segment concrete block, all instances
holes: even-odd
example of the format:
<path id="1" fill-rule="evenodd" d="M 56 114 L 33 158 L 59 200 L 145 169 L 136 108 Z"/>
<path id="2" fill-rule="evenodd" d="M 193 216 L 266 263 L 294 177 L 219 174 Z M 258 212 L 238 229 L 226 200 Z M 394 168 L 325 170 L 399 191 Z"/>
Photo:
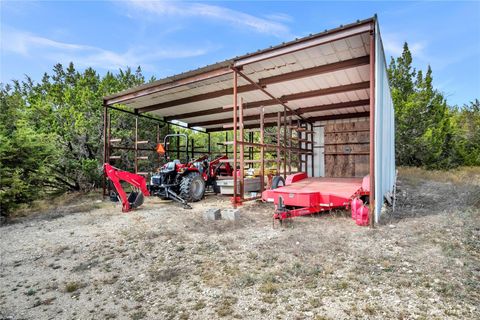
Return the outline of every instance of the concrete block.
<path id="1" fill-rule="evenodd" d="M 239 219 L 240 217 L 240 210 L 238 209 L 228 208 L 230 209 L 224 209 L 221 211 L 222 219 L 234 221 Z"/>
<path id="2" fill-rule="evenodd" d="M 221 218 L 221 210 L 216 208 L 210 208 L 205 211 L 203 216 L 205 220 L 220 220 Z"/>

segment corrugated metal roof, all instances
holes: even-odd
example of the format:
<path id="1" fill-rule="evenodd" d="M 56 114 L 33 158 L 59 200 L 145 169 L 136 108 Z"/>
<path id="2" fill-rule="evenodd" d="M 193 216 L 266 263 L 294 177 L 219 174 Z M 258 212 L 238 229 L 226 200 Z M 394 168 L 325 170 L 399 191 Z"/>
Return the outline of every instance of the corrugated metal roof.
<path id="1" fill-rule="evenodd" d="M 142 112 L 148 112 L 172 120 L 176 119 L 193 125 L 206 122 L 205 128 L 222 128 L 232 120 L 232 111 L 222 107 L 232 104 L 233 76 L 232 66 L 240 67 L 243 74 L 260 85 L 273 96 L 281 100 L 293 110 L 299 110 L 304 118 L 368 111 L 368 103 L 364 106 L 355 105 L 351 107 L 344 105 L 339 109 L 329 108 L 333 104 L 346 103 L 369 99 L 368 83 L 369 79 L 369 70 L 368 59 L 362 59 L 369 55 L 369 33 L 374 18 L 307 37 L 232 59 L 133 88 L 105 98 L 105 104 L 110 105 L 120 103 Z M 259 106 L 264 104 L 266 113 L 283 111 L 283 107 L 241 77 L 238 77 L 239 95 L 246 105 L 245 116 L 259 115 Z M 259 120 L 249 120 L 244 124 L 256 124 Z M 309 107 L 315 107 L 312 112 L 308 112 Z M 212 124 L 216 119 L 218 123 Z"/>

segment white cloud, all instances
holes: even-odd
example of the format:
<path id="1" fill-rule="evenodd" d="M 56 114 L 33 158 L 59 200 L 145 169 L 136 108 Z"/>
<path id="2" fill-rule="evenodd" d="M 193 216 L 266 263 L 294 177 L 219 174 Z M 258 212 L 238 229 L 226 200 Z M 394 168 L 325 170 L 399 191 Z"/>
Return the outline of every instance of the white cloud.
<path id="1" fill-rule="evenodd" d="M 73 61 L 76 65 L 86 67 L 93 67 L 105 69 L 115 69 L 141 65 L 145 69 L 153 68 L 152 63 L 157 60 L 173 58 L 177 59 L 198 56 L 206 54 L 210 49 L 209 47 L 198 49 L 172 49 L 140 48 L 130 49 L 124 52 L 117 52 L 93 46 L 56 41 L 51 39 L 26 32 L 9 28 L 5 28 L 2 32 L 2 54 L 8 52 L 36 59 L 41 58 L 49 60 L 53 62 L 61 62 L 66 63 Z"/>
<path id="2" fill-rule="evenodd" d="M 384 33 L 382 36 L 382 40 L 388 63 L 390 56 L 397 57 L 402 54 L 404 42 L 406 41 L 411 52 L 414 65 L 420 65 L 422 69 L 426 69 L 426 65 L 430 65 L 434 71 L 439 71 L 460 62 L 476 56 L 480 53 L 478 46 L 473 45 L 469 47 L 464 47 L 463 50 L 452 52 L 441 51 L 437 52 L 430 48 L 432 47 L 428 41 L 412 41 L 408 36 L 404 36 L 398 33 Z"/>
<path id="3" fill-rule="evenodd" d="M 272 20 L 287 22 L 291 22 L 294 20 L 290 15 L 283 13 L 273 13 L 271 14 L 265 15 L 266 18 Z"/>
<path id="4" fill-rule="evenodd" d="M 414 58 L 422 59 L 426 57 L 425 51 L 427 47 L 427 43 L 424 41 L 409 41 L 405 40 L 408 38 L 398 34 L 386 33 L 382 35 L 382 40 L 385 52 L 387 56 L 393 55 L 391 56 L 397 57 L 401 55 L 403 51 L 404 42 L 407 41 L 408 45 L 411 52 Z"/>
<path id="5" fill-rule="evenodd" d="M 277 14 L 266 18 L 260 18 L 249 14 L 223 7 L 215 5 L 186 2 L 143 1 L 133 0 L 127 0 L 128 4 L 133 8 L 144 12 L 161 16 L 199 17 L 207 18 L 225 22 L 236 26 L 245 27 L 260 33 L 268 34 L 280 37 L 287 37 L 291 34 L 288 26 L 278 21 L 289 21 L 290 17 L 284 14 Z"/>

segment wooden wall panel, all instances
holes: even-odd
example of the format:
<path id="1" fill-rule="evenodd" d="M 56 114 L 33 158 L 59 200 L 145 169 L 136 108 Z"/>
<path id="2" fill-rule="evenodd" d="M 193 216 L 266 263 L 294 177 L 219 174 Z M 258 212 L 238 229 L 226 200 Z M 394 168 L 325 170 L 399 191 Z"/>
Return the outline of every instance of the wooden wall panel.
<path id="1" fill-rule="evenodd" d="M 328 177 L 363 177 L 369 173 L 369 120 L 363 120 L 355 122 L 335 123 L 326 124 L 325 129 L 325 175 Z"/>

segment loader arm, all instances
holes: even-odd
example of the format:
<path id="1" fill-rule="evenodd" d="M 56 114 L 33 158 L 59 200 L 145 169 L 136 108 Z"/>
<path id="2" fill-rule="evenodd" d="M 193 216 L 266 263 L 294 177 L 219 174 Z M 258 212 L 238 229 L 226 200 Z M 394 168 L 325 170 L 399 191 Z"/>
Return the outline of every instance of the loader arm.
<path id="1" fill-rule="evenodd" d="M 120 181 L 124 181 L 130 184 L 137 190 L 139 196 L 150 196 L 149 192 L 147 188 L 145 178 L 139 175 L 117 169 L 106 162 L 104 165 L 104 171 L 108 179 L 113 183 L 114 187 L 122 202 L 122 212 L 129 212 L 132 208 L 132 203 L 138 203 L 137 200 L 130 202 L 128 197 L 126 193 L 123 189 Z M 141 202 L 143 203 L 143 198 Z"/>

